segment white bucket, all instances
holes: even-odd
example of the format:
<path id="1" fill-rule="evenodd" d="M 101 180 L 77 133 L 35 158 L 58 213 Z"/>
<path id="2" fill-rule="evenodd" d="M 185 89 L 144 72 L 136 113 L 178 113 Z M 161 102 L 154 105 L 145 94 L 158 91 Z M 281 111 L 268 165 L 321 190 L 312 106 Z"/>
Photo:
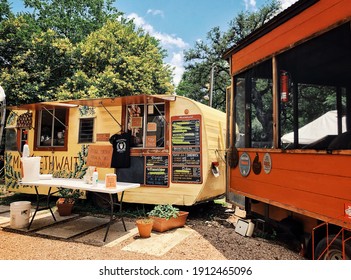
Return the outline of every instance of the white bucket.
<path id="1" fill-rule="evenodd" d="M 17 229 L 27 227 L 29 224 L 29 219 L 31 215 L 31 202 L 29 201 L 17 201 L 19 202 L 14 202 L 10 204 L 10 227 L 13 228 Z"/>
<path id="2" fill-rule="evenodd" d="M 40 163 L 41 157 L 27 157 L 23 158 L 22 156 L 21 161 L 22 161 L 23 173 L 22 182 L 28 182 L 40 180 Z"/>

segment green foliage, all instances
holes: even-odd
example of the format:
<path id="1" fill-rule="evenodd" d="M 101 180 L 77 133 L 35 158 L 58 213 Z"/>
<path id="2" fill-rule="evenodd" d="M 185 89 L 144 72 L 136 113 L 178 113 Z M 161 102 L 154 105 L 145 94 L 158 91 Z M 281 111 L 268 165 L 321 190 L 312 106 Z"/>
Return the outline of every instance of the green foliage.
<path id="1" fill-rule="evenodd" d="M 167 205 L 156 205 L 152 210 L 147 213 L 149 217 L 158 217 L 167 219 L 167 220 L 173 217 L 175 218 L 178 217 L 179 213 L 179 209 L 175 207 L 170 204 L 165 204 Z"/>
<path id="2" fill-rule="evenodd" d="M 58 93 L 55 99 L 67 99 L 73 96 L 76 99 L 83 98 L 106 97 L 116 94 L 120 96 L 125 96 L 139 94 L 170 93 L 174 90 L 171 84 L 171 71 L 169 67 L 163 64 L 163 57 L 158 48 L 151 37 L 140 32 L 135 32 L 133 24 L 131 23 L 124 25 L 116 21 L 109 21 L 99 30 L 90 34 L 86 39 L 77 46 L 74 53 L 75 69 L 77 69 L 69 79 L 58 89 Z"/>
<path id="3" fill-rule="evenodd" d="M 67 38 L 73 43 L 80 42 L 89 34 L 101 28 L 108 19 L 115 19 L 123 14 L 117 11 L 112 5 L 115 1 L 107 0 L 90 0 L 86 1 L 68 0 L 24 0 L 25 6 L 34 9 L 33 13 L 30 13 L 42 30 L 46 30 L 51 29 L 55 30 L 60 37 Z"/>
<path id="4" fill-rule="evenodd" d="M 5 153 L 5 180 L 6 188 L 18 188 L 19 186 L 17 183 L 21 178 L 20 172 L 19 171 L 15 171 L 12 165 L 13 157 L 13 155 L 9 153 Z"/>
<path id="5" fill-rule="evenodd" d="M 79 199 L 79 197 L 85 194 L 78 189 L 59 188 L 58 189 L 58 193 L 60 197 L 64 198 L 64 203 L 71 203 L 78 199 Z"/>
<path id="6" fill-rule="evenodd" d="M 32 11 L 12 16 L 8 16 L 0 21 L 0 77 L 1 85 L 6 92 L 8 105 L 17 105 L 51 100 L 64 99 L 107 97 L 141 94 L 164 94 L 173 92 L 172 77 L 172 72 L 169 66 L 162 64 L 165 53 L 156 39 L 135 28 L 134 23 L 121 17 L 122 13 L 113 8 L 111 0 L 92 0 L 84 1 L 62 0 L 26 0 L 25 4 Z M 6 1 L 0 3 L 0 11 L 5 10 Z"/>
<path id="7" fill-rule="evenodd" d="M 86 145 L 82 145 L 81 149 L 82 150 L 78 152 L 78 159 L 73 171 L 65 170 L 54 171 L 53 173 L 53 177 L 60 178 L 74 178 L 81 179 L 86 173 L 87 168 L 86 163 L 88 152 L 88 146 Z"/>
<path id="8" fill-rule="evenodd" d="M 0 0 L 0 22 L 7 19 L 13 15 L 10 8 L 10 4 L 9 4 L 8 0 Z"/>

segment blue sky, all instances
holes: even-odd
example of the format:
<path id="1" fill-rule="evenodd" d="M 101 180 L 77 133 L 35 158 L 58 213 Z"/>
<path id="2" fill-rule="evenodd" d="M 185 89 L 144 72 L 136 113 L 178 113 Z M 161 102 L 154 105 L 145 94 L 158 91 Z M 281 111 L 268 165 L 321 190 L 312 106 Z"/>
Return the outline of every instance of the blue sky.
<path id="1" fill-rule="evenodd" d="M 241 11 L 252 11 L 257 9 L 269 0 L 115 0 L 115 6 L 129 18 L 134 18 L 135 23 L 146 30 L 153 36 L 160 40 L 162 47 L 167 50 L 168 56 L 164 61 L 174 67 L 174 83 L 177 85 L 184 70 L 183 51 L 194 46 L 196 40 L 205 40 L 207 32 L 216 26 L 220 27 L 222 31 L 226 31 L 231 20 Z M 20 11 L 23 7 L 22 0 L 10 0 L 14 12 Z M 284 9 L 298 0 L 281 0 Z"/>

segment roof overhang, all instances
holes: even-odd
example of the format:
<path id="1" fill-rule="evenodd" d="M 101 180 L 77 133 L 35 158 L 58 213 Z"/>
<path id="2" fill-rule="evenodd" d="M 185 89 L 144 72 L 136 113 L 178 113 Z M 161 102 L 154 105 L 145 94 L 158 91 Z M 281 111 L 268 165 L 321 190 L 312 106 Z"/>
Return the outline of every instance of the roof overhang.
<path id="1" fill-rule="evenodd" d="M 120 106 L 132 104 L 151 104 L 167 102 L 176 101 L 176 95 L 135 95 L 133 96 L 112 97 L 106 98 L 101 98 L 83 99 L 60 101 L 46 102 L 42 102 L 30 104 L 26 104 L 17 106 L 9 106 L 8 109 L 11 110 L 39 110 L 45 107 L 48 109 L 57 107 L 64 108 L 72 108 L 80 106 L 84 106 L 97 107 L 101 106 L 106 107 L 116 106 Z"/>
<path id="2" fill-rule="evenodd" d="M 228 60 L 232 54 L 237 52 L 262 37 L 276 28 L 302 12 L 319 1 L 321 0 L 300 0 L 295 3 L 277 15 L 257 29 L 228 49 L 223 53 L 222 58 Z"/>

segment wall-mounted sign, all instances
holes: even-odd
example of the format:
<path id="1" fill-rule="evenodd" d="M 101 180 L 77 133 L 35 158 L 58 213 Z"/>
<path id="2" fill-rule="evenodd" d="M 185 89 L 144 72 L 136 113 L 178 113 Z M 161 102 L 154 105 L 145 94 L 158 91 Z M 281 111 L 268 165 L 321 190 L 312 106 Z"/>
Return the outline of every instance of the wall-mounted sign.
<path id="1" fill-rule="evenodd" d="M 94 166 L 104 168 L 110 168 L 111 166 L 112 153 L 113 151 L 112 145 L 89 145 L 88 150 L 87 162 L 86 166 Z"/>
<path id="2" fill-rule="evenodd" d="M 168 167 L 168 156 L 166 155 L 158 155 L 160 156 L 153 155 L 149 155 L 145 157 L 145 181 L 146 185 L 151 185 L 168 187 L 168 177 L 169 172 Z"/>
<path id="3" fill-rule="evenodd" d="M 156 135 L 149 135 L 147 136 L 146 137 L 146 147 L 156 147 L 157 143 L 156 142 Z"/>
<path id="4" fill-rule="evenodd" d="M 245 151 L 240 157 L 239 162 L 239 168 L 241 175 L 245 177 L 249 175 L 251 167 L 251 160 L 249 154 L 248 155 Z"/>
<path id="5" fill-rule="evenodd" d="M 31 128 L 32 126 L 32 113 L 30 112 L 26 112 L 28 113 L 24 113 L 19 116 L 18 115 L 17 122 L 17 128 Z"/>
<path id="6" fill-rule="evenodd" d="M 201 152 L 201 115 L 185 115 L 183 116 L 176 116 L 171 119 L 172 126 L 171 127 L 172 159 L 172 182 L 177 183 L 194 183 L 198 184 L 202 183 Z"/>
<path id="7" fill-rule="evenodd" d="M 109 141 L 111 135 L 109 134 L 111 133 L 97 133 L 96 136 L 96 141 L 98 142 L 105 141 Z"/>
<path id="8" fill-rule="evenodd" d="M 263 158 L 263 168 L 266 174 L 269 174 L 270 173 L 272 168 L 272 164 L 271 157 L 269 153 L 265 153 L 265 154 Z"/>
<path id="9" fill-rule="evenodd" d="M 131 120 L 131 128 L 142 128 L 143 118 L 141 117 L 132 117 Z"/>

